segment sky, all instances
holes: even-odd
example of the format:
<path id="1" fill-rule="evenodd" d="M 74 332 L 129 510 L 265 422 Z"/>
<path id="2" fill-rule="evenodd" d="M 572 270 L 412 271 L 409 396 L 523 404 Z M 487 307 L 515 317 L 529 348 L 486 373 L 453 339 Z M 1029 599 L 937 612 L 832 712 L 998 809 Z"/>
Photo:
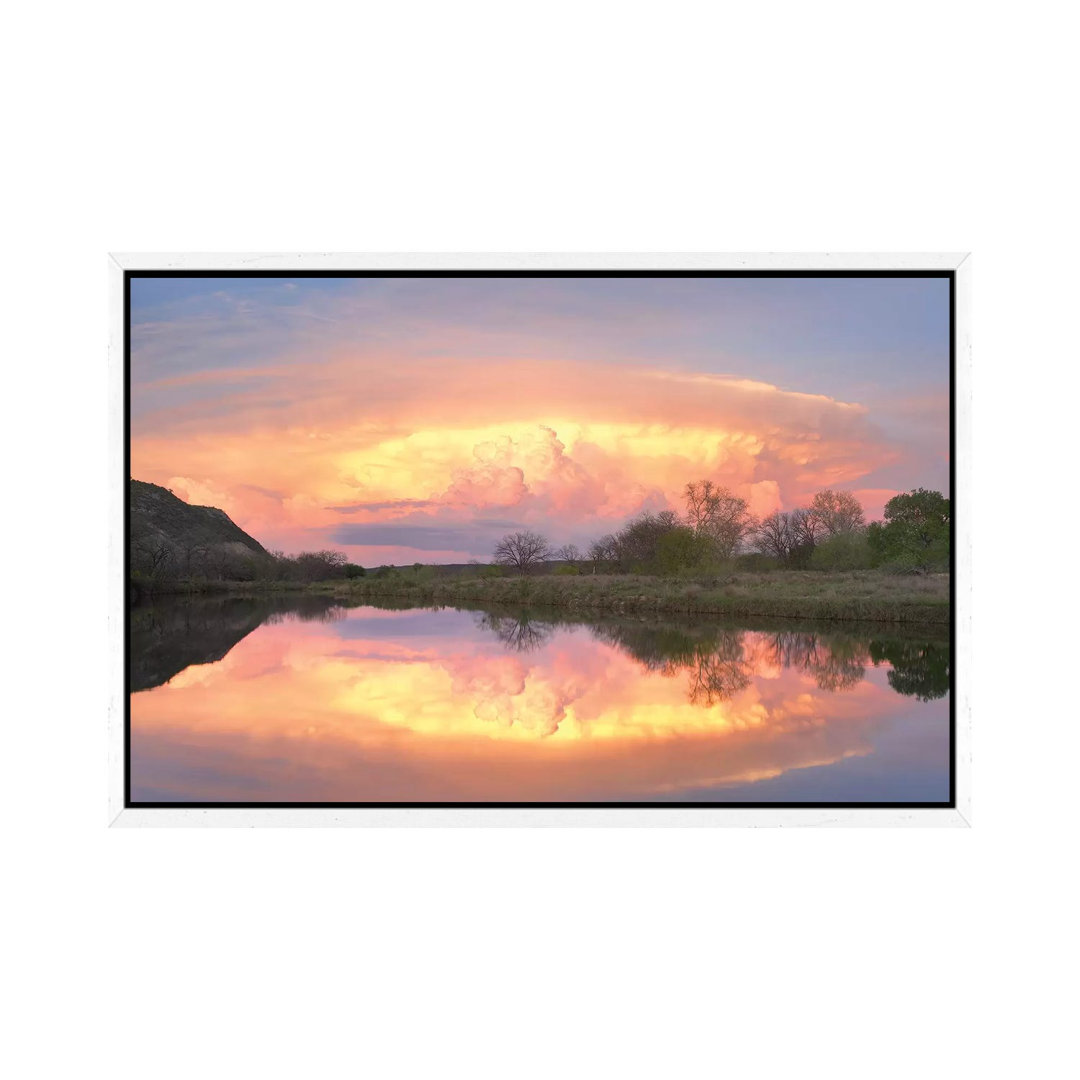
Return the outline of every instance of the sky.
<path id="1" fill-rule="evenodd" d="M 131 284 L 131 475 L 167 487 L 191 504 L 217 506 L 269 549 L 291 553 L 335 547 L 362 565 L 487 561 L 499 536 L 526 527 L 580 548 L 644 510 L 683 509 L 681 492 L 688 480 L 712 479 L 746 498 L 757 515 L 803 506 L 822 487 L 854 491 L 873 520 L 894 493 L 919 487 L 949 491 L 948 281 L 925 278 L 297 278 L 133 278 Z"/>

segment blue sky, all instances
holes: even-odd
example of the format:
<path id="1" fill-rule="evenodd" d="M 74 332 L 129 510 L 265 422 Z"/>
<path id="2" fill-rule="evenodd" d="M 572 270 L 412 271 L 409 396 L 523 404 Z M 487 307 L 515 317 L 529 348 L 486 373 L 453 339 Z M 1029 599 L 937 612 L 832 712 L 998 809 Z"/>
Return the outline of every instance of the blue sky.
<path id="1" fill-rule="evenodd" d="M 398 337 L 419 337 L 434 324 L 474 330 L 475 345 L 482 354 L 501 347 L 528 328 L 522 323 L 536 319 L 543 339 L 560 343 L 570 356 L 589 345 L 609 354 L 614 347 L 624 356 L 657 358 L 700 371 L 749 375 L 785 388 L 825 394 L 845 400 L 910 386 L 939 386 L 948 379 L 948 281 L 940 278 L 721 278 L 531 279 L 163 278 L 132 281 L 132 325 L 178 320 L 215 325 L 225 318 L 239 322 L 255 312 L 277 335 L 275 346 L 319 336 L 317 322 L 338 322 L 347 342 L 368 342 L 389 332 Z M 244 368 L 254 359 L 245 342 L 233 341 L 211 350 L 215 363 Z M 188 370 L 200 360 L 173 354 L 172 369 Z M 573 326 L 580 335 L 571 341 L 559 336 Z"/>

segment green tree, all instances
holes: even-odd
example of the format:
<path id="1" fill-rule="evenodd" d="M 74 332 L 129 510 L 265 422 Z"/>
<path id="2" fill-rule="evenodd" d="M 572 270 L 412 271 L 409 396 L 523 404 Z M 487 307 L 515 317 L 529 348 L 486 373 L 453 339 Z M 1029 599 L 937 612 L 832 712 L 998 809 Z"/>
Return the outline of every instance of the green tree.
<path id="1" fill-rule="evenodd" d="M 886 505 L 883 522 L 872 523 L 867 529 L 867 541 L 878 565 L 894 566 L 899 569 L 919 570 L 946 566 L 949 560 L 951 539 L 951 502 L 939 492 L 920 489 L 894 496 Z"/>
<path id="2" fill-rule="evenodd" d="M 715 546 L 710 537 L 695 533 L 690 527 L 678 527 L 659 536 L 655 544 L 654 567 L 656 572 L 662 575 L 670 576 L 705 571 L 715 560 Z"/>
<path id="3" fill-rule="evenodd" d="M 614 536 L 614 551 L 617 568 L 622 572 L 643 573 L 655 573 L 657 569 L 657 547 L 662 537 L 683 527 L 680 522 L 677 514 L 668 509 L 657 513 L 644 512 L 629 522 Z"/>

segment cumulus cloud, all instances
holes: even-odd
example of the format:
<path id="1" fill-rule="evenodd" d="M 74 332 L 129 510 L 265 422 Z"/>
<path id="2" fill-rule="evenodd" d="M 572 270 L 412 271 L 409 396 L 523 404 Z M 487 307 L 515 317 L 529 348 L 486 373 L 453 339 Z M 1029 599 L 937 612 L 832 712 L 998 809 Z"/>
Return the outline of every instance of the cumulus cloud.
<path id="1" fill-rule="evenodd" d="M 451 504 L 479 509 L 517 505 L 528 492 L 524 471 L 511 463 L 514 443 L 507 435 L 499 439 L 482 442 L 473 448 L 475 463 L 452 470 L 452 479 L 442 498 Z"/>
<path id="2" fill-rule="evenodd" d="M 473 714 L 477 719 L 501 729 L 517 728 L 534 736 L 545 737 L 555 733 L 564 717 L 572 695 L 549 681 L 529 677 L 531 668 L 515 657 L 476 656 L 468 658 L 458 657 L 444 662 L 452 677 L 451 687 L 454 696 L 474 701 Z"/>
<path id="3" fill-rule="evenodd" d="M 865 491 L 876 502 L 890 490 L 918 485 L 929 449 L 905 446 L 863 405 L 824 394 L 793 391 L 761 379 L 686 369 L 686 355 L 636 357 L 613 322 L 591 324 L 583 338 L 558 338 L 539 314 L 515 334 L 509 322 L 500 329 L 498 356 L 489 341 L 429 312 L 424 334 L 362 335 L 358 313 L 377 314 L 374 292 L 337 301 L 301 296 L 296 300 L 313 319 L 295 312 L 285 334 L 279 312 L 271 318 L 219 298 L 210 312 L 143 323 L 136 332 L 132 471 L 137 478 L 168 484 L 189 501 L 219 506 L 266 545 L 290 550 L 332 542 L 353 546 L 454 552 L 486 557 L 497 529 L 482 523 L 490 518 L 547 531 L 554 543 L 587 541 L 643 509 L 680 508 L 686 482 L 707 477 L 742 494 L 758 515 L 803 504 L 825 486 Z M 564 341 L 600 341 L 602 330 L 610 336 L 592 357 L 569 357 Z M 578 314 L 557 324 L 564 330 L 582 320 Z M 212 338 L 213 348 L 205 355 L 196 346 Z"/>

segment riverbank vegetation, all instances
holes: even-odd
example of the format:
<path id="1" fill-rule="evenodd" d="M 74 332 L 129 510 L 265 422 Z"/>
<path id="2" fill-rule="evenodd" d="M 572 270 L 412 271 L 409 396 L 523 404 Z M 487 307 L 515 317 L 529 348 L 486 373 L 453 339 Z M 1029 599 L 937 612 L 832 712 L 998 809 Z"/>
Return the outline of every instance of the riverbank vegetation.
<path id="1" fill-rule="evenodd" d="M 208 595 L 225 593 L 252 595 L 304 592 L 354 604 L 399 602 L 404 605 L 542 607 L 570 612 L 667 613 L 943 624 L 950 622 L 948 574 L 898 575 L 877 570 L 830 572 L 775 570 L 760 572 L 733 570 L 722 575 L 695 580 L 639 575 L 548 574 L 492 576 L 488 567 L 463 568 L 450 573 L 437 566 L 419 565 L 412 567 L 386 568 L 349 581 L 343 578 L 310 582 L 261 580 L 233 581 L 199 579 L 166 581 L 135 595 L 188 594 Z"/>
<path id="2" fill-rule="evenodd" d="M 348 562 L 344 553 L 331 550 L 303 552 L 291 557 L 280 552 L 255 553 L 244 550 L 217 550 L 204 545 L 186 543 L 172 544 L 165 540 L 156 539 L 150 544 L 143 540 L 132 543 L 130 554 L 129 584 L 134 594 L 205 593 L 233 591 L 233 586 L 245 586 L 265 590 L 294 590 L 320 583 L 352 580 L 365 574 L 364 567 Z"/>
<path id="3" fill-rule="evenodd" d="M 354 582 L 321 586 L 323 591 L 347 600 L 358 597 L 397 597 L 421 604 L 460 606 L 539 606 L 575 612 L 678 613 L 895 622 L 948 623 L 950 618 L 949 575 L 943 574 L 908 576 L 871 570 L 836 573 L 806 571 L 734 572 L 698 580 L 674 580 L 644 575 L 588 575 L 440 576 L 429 566 L 369 575 Z"/>
<path id="4" fill-rule="evenodd" d="M 506 534 L 494 548 L 492 564 L 526 574 L 539 572 L 554 563 L 556 573 L 641 574 L 664 577 L 696 578 L 729 571 L 735 563 L 748 570 L 803 569 L 830 571 L 881 569 L 896 573 L 946 572 L 950 562 L 951 502 L 939 493 L 921 489 L 895 496 L 886 504 L 883 521 L 866 523 L 863 508 L 852 493 L 827 489 L 817 493 L 807 506 L 754 518 L 746 500 L 707 480 L 688 484 L 684 493 L 686 511 L 681 515 L 672 510 L 640 513 L 616 533 L 599 536 L 583 553 L 572 543 L 556 550 L 545 536 L 532 530 Z"/>
<path id="5" fill-rule="evenodd" d="M 685 514 L 669 510 L 641 513 L 615 533 L 599 537 L 583 551 L 571 543 L 557 549 L 539 532 L 521 531 L 505 535 L 494 548 L 491 564 L 360 567 L 338 551 L 305 552 L 290 557 L 280 552 L 230 551 L 209 556 L 194 543 L 147 549 L 145 542 L 132 544 L 131 589 L 133 597 L 163 593 L 270 592 L 302 590 L 349 599 L 394 597 L 418 604 L 542 606 L 570 611 L 658 612 L 936 623 L 949 622 L 950 596 L 948 569 L 951 522 L 950 502 L 939 493 L 919 489 L 890 499 L 882 521 L 866 524 L 863 509 L 850 492 L 820 491 L 805 508 L 754 518 L 745 500 L 706 480 L 685 486 Z"/>

